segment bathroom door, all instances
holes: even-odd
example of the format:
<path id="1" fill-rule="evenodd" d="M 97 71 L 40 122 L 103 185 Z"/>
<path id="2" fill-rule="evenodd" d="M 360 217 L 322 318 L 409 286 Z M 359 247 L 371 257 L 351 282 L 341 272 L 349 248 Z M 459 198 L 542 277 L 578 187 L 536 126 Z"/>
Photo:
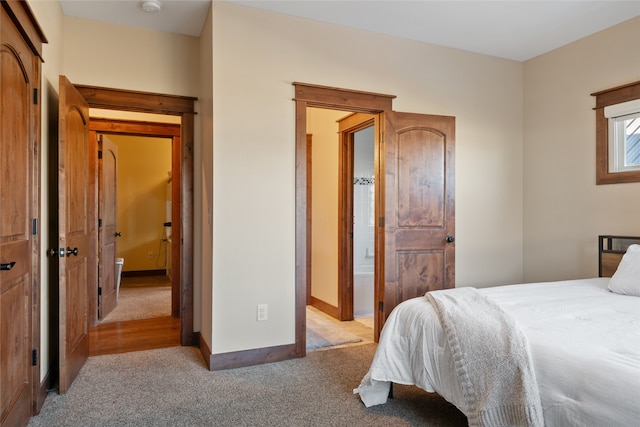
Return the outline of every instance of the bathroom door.
<path id="1" fill-rule="evenodd" d="M 375 294 L 378 304 L 376 323 L 376 333 L 380 332 L 382 325 L 394 307 L 404 300 L 423 295 L 426 291 L 454 287 L 455 229 L 454 200 L 454 165 L 455 117 L 386 111 L 383 123 L 384 143 L 380 145 L 384 153 L 384 159 L 380 164 L 383 196 L 378 199 L 383 203 L 381 209 L 385 214 L 379 228 L 380 238 L 385 240 L 380 259 L 384 281 Z"/>
<path id="2" fill-rule="evenodd" d="M 98 154 L 99 188 L 98 223 L 99 227 L 98 236 L 99 241 L 98 248 L 99 277 L 98 292 L 98 318 L 103 319 L 117 306 L 116 272 L 116 251 L 117 225 L 117 177 L 118 147 L 105 135 L 98 135 L 99 156 Z"/>
<path id="3" fill-rule="evenodd" d="M 87 102 L 71 83 L 64 76 L 60 76 L 59 83 L 58 196 L 58 241 L 56 253 L 59 264 L 59 393 L 66 392 L 88 357 L 89 351 L 88 329 L 90 322 L 95 321 L 96 306 L 89 297 L 97 291 L 97 155 L 97 145 L 95 139 L 89 138 L 89 108 Z"/>

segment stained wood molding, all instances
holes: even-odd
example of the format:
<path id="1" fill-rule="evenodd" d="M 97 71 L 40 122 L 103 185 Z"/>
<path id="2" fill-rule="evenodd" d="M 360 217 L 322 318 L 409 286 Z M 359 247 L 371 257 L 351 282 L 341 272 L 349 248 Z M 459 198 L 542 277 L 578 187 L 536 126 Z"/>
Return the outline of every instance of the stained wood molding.
<path id="1" fill-rule="evenodd" d="M 609 172 L 609 131 L 608 120 L 604 114 L 604 107 L 638 99 L 640 99 L 640 81 L 635 82 L 590 94 L 596 97 L 596 107 L 594 108 L 596 113 L 596 185 L 622 183 L 640 182 L 640 171 L 613 172 Z"/>

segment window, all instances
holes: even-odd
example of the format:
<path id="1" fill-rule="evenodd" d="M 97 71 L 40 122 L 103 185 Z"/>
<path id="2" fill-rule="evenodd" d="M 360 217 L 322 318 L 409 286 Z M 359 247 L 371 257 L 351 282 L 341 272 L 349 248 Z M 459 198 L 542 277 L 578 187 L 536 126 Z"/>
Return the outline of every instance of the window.
<path id="1" fill-rule="evenodd" d="M 596 184 L 605 184 L 635 182 L 640 182 L 640 82 L 636 82 L 592 94 L 596 99 Z"/>
<path id="2" fill-rule="evenodd" d="M 604 113 L 609 123 L 608 129 L 609 159 L 609 171 L 614 172 L 618 172 L 640 170 L 640 100 L 637 100 L 609 106 L 604 108 Z"/>

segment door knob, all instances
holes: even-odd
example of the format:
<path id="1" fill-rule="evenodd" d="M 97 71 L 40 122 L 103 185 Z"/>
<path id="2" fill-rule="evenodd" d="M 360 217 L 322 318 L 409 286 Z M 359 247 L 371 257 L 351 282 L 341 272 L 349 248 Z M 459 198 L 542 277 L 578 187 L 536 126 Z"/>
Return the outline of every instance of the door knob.
<path id="1" fill-rule="evenodd" d="M 12 262 L 8 263 L 0 263 L 0 271 L 2 270 L 6 271 L 11 270 L 16 263 L 17 262 Z"/>
<path id="2" fill-rule="evenodd" d="M 57 248 L 51 248 L 47 250 L 46 254 L 50 257 L 56 257 L 59 253 Z M 64 252 L 63 248 L 61 248 L 62 252 L 61 253 L 62 255 L 60 256 L 64 256 Z"/>
<path id="3" fill-rule="evenodd" d="M 455 237 L 450 235 L 449 235 L 445 237 L 445 241 L 448 243 L 451 243 L 455 241 Z"/>
<path id="4" fill-rule="evenodd" d="M 122 236 L 121 232 L 116 232 L 115 235 L 115 237 L 120 237 Z"/>
<path id="5" fill-rule="evenodd" d="M 78 248 L 71 249 L 70 247 L 67 247 L 66 251 L 66 255 L 68 256 L 72 255 L 77 256 L 78 254 Z"/>

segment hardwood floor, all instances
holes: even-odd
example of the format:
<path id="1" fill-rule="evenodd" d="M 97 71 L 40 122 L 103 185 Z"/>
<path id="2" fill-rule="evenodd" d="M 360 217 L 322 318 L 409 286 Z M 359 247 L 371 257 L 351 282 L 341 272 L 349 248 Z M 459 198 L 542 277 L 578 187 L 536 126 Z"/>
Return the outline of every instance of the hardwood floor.
<path id="1" fill-rule="evenodd" d="M 180 318 L 168 317 L 113 322 L 100 324 L 90 329 L 89 334 L 89 356 L 121 353 L 177 346 L 180 346 Z"/>

